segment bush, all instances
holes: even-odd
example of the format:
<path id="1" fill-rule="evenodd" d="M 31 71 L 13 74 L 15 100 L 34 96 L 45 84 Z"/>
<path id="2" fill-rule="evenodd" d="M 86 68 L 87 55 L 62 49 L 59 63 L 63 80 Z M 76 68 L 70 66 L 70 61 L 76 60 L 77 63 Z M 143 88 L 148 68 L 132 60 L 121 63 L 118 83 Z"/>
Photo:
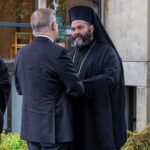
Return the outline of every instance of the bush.
<path id="1" fill-rule="evenodd" d="M 137 131 L 131 132 L 129 130 L 128 134 L 129 132 L 129 138 L 128 138 L 126 143 L 122 148 L 121 150 L 150 150 L 150 125 L 149 125 L 144 128 L 145 129 L 141 131 Z"/>
<path id="2" fill-rule="evenodd" d="M 25 141 L 21 140 L 20 139 L 19 134 L 17 133 L 12 133 L 4 134 L 5 133 L 1 134 L 1 137 L 0 150 L 27 150 L 27 145 Z"/>
<path id="3" fill-rule="evenodd" d="M 132 132 L 128 131 L 128 134 L 129 136 L 126 143 L 125 144 L 121 149 L 122 150 L 150 150 L 150 125 L 147 126 L 143 129 L 145 130 L 140 131 L 136 131 Z M 27 150 L 27 145 L 25 141 L 21 140 L 20 139 L 19 135 L 20 134 L 16 133 L 3 134 L 5 133 L 1 134 L 1 137 L 0 150 Z"/>

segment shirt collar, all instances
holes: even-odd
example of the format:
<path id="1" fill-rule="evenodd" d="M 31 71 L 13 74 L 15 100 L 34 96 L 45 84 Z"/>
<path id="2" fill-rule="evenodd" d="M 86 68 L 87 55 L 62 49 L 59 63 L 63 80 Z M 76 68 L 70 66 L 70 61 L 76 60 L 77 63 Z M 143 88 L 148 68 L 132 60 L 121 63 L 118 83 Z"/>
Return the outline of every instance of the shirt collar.
<path id="1" fill-rule="evenodd" d="M 38 35 L 35 37 L 45 37 L 49 39 L 53 42 L 55 41 L 50 37 L 46 35 Z"/>

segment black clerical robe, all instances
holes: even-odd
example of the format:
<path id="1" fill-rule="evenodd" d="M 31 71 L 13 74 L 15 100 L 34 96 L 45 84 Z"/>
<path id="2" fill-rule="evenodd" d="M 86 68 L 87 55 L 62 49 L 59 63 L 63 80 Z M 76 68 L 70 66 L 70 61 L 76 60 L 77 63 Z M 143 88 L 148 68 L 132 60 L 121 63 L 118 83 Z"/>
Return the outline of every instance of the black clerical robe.
<path id="1" fill-rule="evenodd" d="M 69 50 L 70 53 L 73 59 L 74 65 L 77 70 L 79 74 L 80 79 L 83 80 L 84 84 L 86 90 L 85 95 L 78 100 L 72 101 L 73 111 L 74 118 L 75 140 L 73 144 L 73 150 L 114 150 L 115 148 L 119 148 L 125 143 L 126 139 L 126 130 L 124 110 L 125 105 L 124 86 L 124 80 L 122 67 L 122 63 L 115 51 L 111 46 L 104 44 L 96 43 L 90 46 L 83 49 L 73 49 Z"/>
<path id="2" fill-rule="evenodd" d="M 3 126 L 3 116 L 6 108 L 7 102 L 8 104 L 8 99 L 10 91 L 10 85 L 11 87 L 10 82 L 10 77 L 6 66 L 2 60 L 0 58 L 0 133 L 2 132 Z"/>

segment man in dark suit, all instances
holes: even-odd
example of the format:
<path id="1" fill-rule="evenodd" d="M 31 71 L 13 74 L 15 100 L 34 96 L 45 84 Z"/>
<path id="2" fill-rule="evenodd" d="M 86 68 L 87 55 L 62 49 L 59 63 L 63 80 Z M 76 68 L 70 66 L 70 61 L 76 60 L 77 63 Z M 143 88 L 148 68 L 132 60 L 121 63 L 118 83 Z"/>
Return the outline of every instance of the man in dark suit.
<path id="1" fill-rule="evenodd" d="M 8 71 L 8 70 L 5 64 L 2 60 L 1 58 L 0 60 L 0 133 L 2 133 L 3 127 L 3 119 L 5 111 L 8 101 L 10 90 L 11 85 L 10 81 L 10 77 Z"/>
<path id="2" fill-rule="evenodd" d="M 67 98 L 71 96 L 76 97 L 80 96 L 84 94 L 84 88 L 82 83 L 79 79 L 74 68 L 71 60 L 64 48 L 53 43 L 53 42 L 57 35 L 58 29 L 55 17 L 52 10 L 46 8 L 37 10 L 32 14 L 31 19 L 31 24 L 35 38 L 32 42 L 20 50 L 19 51 L 16 57 L 15 74 L 15 78 L 16 88 L 19 94 L 23 96 L 22 112 L 21 135 L 21 139 L 27 140 L 29 150 L 68 150 L 69 144 L 73 139 L 72 126 L 72 115 L 70 102 Z"/>

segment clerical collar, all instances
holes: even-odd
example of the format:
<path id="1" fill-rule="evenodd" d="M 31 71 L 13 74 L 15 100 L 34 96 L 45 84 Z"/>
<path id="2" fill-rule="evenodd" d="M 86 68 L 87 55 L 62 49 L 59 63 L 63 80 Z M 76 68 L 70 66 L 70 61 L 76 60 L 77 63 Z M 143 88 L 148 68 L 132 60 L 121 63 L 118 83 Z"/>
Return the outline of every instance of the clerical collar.
<path id="1" fill-rule="evenodd" d="M 45 37 L 49 39 L 53 42 L 55 41 L 50 37 L 46 35 L 38 35 L 35 37 Z"/>

